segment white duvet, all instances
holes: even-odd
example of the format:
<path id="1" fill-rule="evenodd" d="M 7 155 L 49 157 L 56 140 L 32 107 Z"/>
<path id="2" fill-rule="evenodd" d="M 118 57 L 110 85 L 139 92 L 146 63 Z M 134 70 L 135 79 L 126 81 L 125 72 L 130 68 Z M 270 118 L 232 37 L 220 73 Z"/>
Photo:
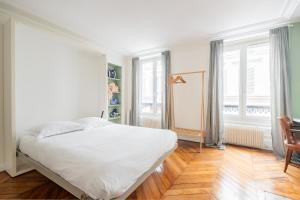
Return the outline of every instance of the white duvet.
<path id="1" fill-rule="evenodd" d="M 150 169 L 155 162 L 166 153 L 176 146 L 177 138 L 176 134 L 170 130 L 153 129 L 112 124 L 107 126 L 86 131 L 80 131 L 39 139 L 31 135 L 23 135 L 20 139 L 20 143 L 19 147 L 21 151 L 59 175 L 69 182 L 83 191 L 91 197 L 95 199 L 112 199 L 120 196 L 142 176 L 146 171 Z"/>

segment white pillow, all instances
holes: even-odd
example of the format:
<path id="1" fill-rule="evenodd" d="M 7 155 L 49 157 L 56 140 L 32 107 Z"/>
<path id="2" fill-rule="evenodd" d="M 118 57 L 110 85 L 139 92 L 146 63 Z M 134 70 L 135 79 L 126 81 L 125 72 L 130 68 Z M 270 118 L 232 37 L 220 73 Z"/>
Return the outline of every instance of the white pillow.
<path id="1" fill-rule="evenodd" d="M 32 129 L 34 135 L 35 135 L 39 138 L 43 138 L 61 134 L 68 133 L 76 131 L 83 130 L 83 127 L 78 123 L 77 123 L 70 121 L 58 121 L 56 122 L 50 122 L 38 127 L 34 129 Z"/>
<path id="2" fill-rule="evenodd" d="M 94 128 L 108 126 L 106 125 L 113 124 L 105 119 L 97 117 L 85 117 L 87 118 L 83 118 L 76 121 L 76 122 L 80 124 L 84 129 L 85 130 L 93 129 Z"/>

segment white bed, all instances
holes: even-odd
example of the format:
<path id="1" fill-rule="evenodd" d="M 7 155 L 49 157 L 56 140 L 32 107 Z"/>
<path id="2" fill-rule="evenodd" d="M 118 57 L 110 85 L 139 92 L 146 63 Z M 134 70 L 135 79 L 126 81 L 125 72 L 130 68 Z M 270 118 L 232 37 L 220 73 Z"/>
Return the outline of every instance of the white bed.
<path id="1" fill-rule="evenodd" d="M 94 199 L 112 199 L 120 197 L 127 191 L 157 163 L 162 158 L 176 148 L 177 142 L 177 137 L 175 133 L 169 130 L 153 129 L 112 124 L 106 126 L 85 131 L 80 131 L 39 139 L 35 136 L 29 134 L 23 135 L 20 139 L 19 150 L 41 165 L 50 170 L 74 186 L 81 190 L 90 197 Z"/>

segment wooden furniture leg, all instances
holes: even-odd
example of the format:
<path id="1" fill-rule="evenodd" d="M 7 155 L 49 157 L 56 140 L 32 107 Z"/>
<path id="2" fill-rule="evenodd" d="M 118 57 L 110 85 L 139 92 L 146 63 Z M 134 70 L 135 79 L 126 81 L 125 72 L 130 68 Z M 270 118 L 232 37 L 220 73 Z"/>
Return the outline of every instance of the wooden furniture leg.
<path id="1" fill-rule="evenodd" d="M 285 163 L 284 172 L 286 172 L 288 165 L 290 162 L 293 151 L 294 150 L 288 149 L 287 150 L 285 157 Z"/>

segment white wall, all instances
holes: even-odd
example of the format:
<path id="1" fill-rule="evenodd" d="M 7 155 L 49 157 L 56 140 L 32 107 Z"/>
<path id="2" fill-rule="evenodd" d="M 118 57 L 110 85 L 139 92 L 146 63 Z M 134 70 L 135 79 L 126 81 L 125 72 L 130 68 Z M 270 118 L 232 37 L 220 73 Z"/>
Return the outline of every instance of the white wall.
<path id="1" fill-rule="evenodd" d="M 174 85 L 174 103 L 175 125 L 176 127 L 192 129 L 200 129 L 200 113 L 201 109 L 200 102 L 201 95 L 200 91 L 201 89 L 200 74 L 193 75 L 187 75 L 183 78 L 188 82 L 185 84 L 180 84 Z M 188 72 L 195 71 L 204 70 L 208 71 L 209 59 L 209 41 L 206 42 L 189 44 L 184 44 L 175 46 L 170 48 L 171 54 L 171 68 L 172 73 Z M 208 72 L 205 75 L 205 103 L 207 98 L 207 80 Z"/>
<path id="2" fill-rule="evenodd" d="M 200 91 L 201 85 L 199 76 L 195 76 L 184 76 L 188 84 L 180 85 L 176 85 L 174 88 L 174 97 L 175 125 L 180 128 L 199 129 L 200 127 L 200 95 Z M 205 41 L 200 43 L 188 43 L 174 46 L 169 48 L 171 52 L 171 69 L 172 73 L 185 72 L 204 70 L 208 71 L 209 57 L 209 41 Z M 126 84 L 126 113 L 128 114 L 131 108 L 131 68 L 132 64 L 131 62 L 131 58 L 127 58 L 127 64 L 126 75 L 127 79 Z M 207 92 L 207 74 L 206 72 L 205 85 L 205 104 L 206 106 Z"/>
<path id="3" fill-rule="evenodd" d="M 103 51 L 105 52 L 107 62 L 110 63 L 118 65 L 124 67 L 127 65 L 126 61 L 126 57 L 120 53 L 110 50 Z"/>
<path id="4" fill-rule="evenodd" d="M 106 105 L 105 84 L 105 76 L 106 72 L 105 65 L 105 57 L 99 53 L 88 49 L 68 39 L 57 34 L 20 23 L 16 23 L 16 49 L 15 76 L 16 86 L 15 90 L 16 100 L 16 130 L 17 134 L 29 128 L 49 121 L 62 120 L 72 120 L 81 117 L 99 115 L 100 110 L 104 110 Z"/>
<path id="5" fill-rule="evenodd" d="M 3 79 L 3 57 L 3 46 L 4 48 L 3 39 L 3 26 L 1 23 L 0 28 L 0 171 L 2 171 L 4 167 L 4 125 L 3 127 L 4 119 L 4 107 L 3 109 L 4 101 L 4 93 L 3 88 L 4 90 Z"/>

